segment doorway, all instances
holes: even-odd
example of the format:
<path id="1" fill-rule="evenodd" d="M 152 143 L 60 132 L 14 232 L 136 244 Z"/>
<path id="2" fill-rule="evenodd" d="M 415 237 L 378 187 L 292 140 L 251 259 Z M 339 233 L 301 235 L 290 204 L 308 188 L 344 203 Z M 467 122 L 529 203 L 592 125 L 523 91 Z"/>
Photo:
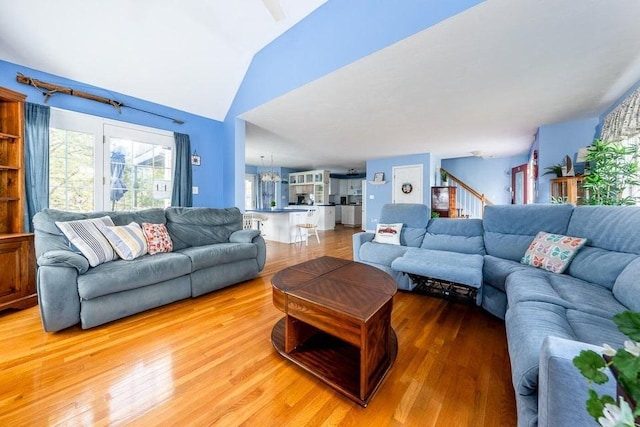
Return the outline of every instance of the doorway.
<path id="1" fill-rule="evenodd" d="M 531 195 L 530 186 L 531 188 L 531 180 L 528 173 L 528 164 L 523 164 L 516 167 L 512 168 L 511 173 L 512 180 L 511 185 L 511 204 L 527 204 L 532 203 L 530 199 Z"/>
<path id="2" fill-rule="evenodd" d="M 393 167 L 393 175 L 392 190 L 393 203 L 413 203 L 420 204 L 424 203 L 423 196 L 423 165 L 419 164 L 417 165 L 413 165 Z"/>

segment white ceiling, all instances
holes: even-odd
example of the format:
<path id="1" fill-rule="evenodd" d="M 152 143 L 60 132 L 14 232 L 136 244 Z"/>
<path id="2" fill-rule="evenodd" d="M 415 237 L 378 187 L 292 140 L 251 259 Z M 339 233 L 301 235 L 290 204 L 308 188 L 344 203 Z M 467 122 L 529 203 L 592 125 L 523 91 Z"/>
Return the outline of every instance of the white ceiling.
<path id="1" fill-rule="evenodd" d="M 268 159 L 273 152 L 275 165 L 307 169 L 323 167 L 339 172 L 352 168 L 363 170 L 366 159 L 430 152 L 443 158 L 467 156 L 473 151 L 497 157 L 526 152 L 539 125 L 598 115 L 640 78 L 640 2 L 636 0 L 487 0 L 478 6 L 244 114 L 248 123 L 246 156 L 248 164 L 260 164 L 260 155 Z M 0 0 L 3 24 L 0 28 L 0 59 L 222 121 L 255 53 L 327 0 L 280 0 L 286 19 L 275 22 L 261 0 L 114 0 L 106 2 L 81 0 Z"/>

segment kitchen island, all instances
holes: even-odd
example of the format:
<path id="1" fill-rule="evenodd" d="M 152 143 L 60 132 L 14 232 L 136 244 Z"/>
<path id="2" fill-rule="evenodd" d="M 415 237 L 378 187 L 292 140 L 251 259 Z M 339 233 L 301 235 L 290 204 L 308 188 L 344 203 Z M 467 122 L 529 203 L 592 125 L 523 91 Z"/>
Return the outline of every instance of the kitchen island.
<path id="1" fill-rule="evenodd" d="M 267 240 L 290 244 L 295 242 L 297 232 L 296 225 L 305 222 L 305 218 L 307 214 L 307 209 L 259 209 L 257 210 L 247 210 L 247 213 L 258 213 L 266 218 L 261 227 L 263 238 Z"/>

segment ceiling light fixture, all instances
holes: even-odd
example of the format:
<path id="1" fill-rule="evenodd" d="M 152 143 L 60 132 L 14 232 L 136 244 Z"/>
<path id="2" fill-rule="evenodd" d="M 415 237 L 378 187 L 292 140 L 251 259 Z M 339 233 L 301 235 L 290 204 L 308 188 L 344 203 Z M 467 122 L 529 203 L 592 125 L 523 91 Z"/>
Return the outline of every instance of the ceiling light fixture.
<path id="1" fill-rule="evenodd" d="M 279 182 L 282 180 L 280 176 L 277 172 L 274 171 L 273 166 L 273 154 L 271 154 L 271 164 L 270 169 L 271 170 L 260 173 L 260 180 L 264 182 Z M 262 161 L 262 165 L 264 169 L 264 163 L 264 156 L 260 156 Z"/>

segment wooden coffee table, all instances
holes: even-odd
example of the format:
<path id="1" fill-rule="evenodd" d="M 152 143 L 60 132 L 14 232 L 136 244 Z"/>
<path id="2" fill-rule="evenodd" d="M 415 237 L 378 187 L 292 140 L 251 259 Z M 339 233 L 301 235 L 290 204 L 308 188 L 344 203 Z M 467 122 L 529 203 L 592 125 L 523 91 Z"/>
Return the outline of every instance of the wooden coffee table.
<path id="1" fill-rule="evenodd" d="M 395 360 L 397 353 L 397 338 L 390 322 L 393 298 L 397 289 L 396 284 L 388 274 L 373 267 L 348 260 L 329 257 L 323 257 L 281 270 L 272 279 L 274 305 L 287 315 L 273 327 L 271 339 L 275 348 L 281 355 L 295 363 L 359 404 L 366 407 Z"/>

